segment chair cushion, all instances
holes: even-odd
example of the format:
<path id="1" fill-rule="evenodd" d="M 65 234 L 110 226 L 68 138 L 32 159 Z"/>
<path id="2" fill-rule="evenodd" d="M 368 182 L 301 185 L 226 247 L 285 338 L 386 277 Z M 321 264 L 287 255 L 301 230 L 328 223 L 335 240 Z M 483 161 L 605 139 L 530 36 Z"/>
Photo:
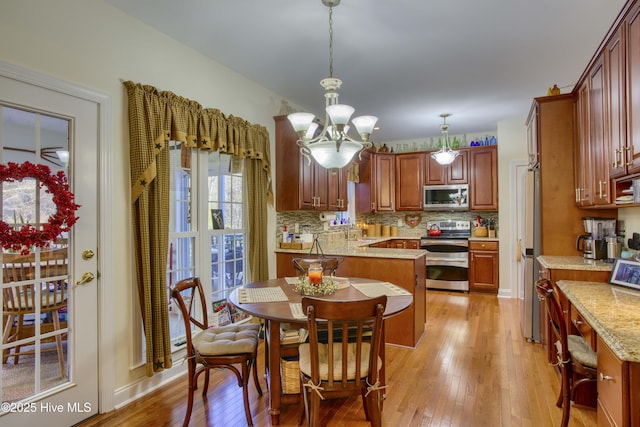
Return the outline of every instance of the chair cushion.
<path id="1" fill-rule="evenodd" d="M 194 349 L 202 356 L 219 356 L 235 354 L 250 353 L 254 352 L 258 344 L 258 336 L 260 328 L 258 324 L 250 324 L 231 325 L 206 329 L 194 335 L 192 339 Z"/>
<path id="2" fill-rule="evenodd" d="M 569 348 L 569 352 L 573 357 L 577 361 L 581 364 L 588 367 L 596 368 L 597 364 L 597 354 L 593 351 L 591 347 L 582 336 L 574 335 L 568 335 L 567 339 L 567 343 Z"/>
<path id="3" fill-rule="evenodd" d="M 299 360 L 300 370 L 307 376 L 311 377 L 311 365 L 310 344 L 304 343 L 299 346 Z M 319 344 L 319 363 L 320 379 L 326 382 L 329 378 L 328 351 L 329 344 Z M 342 343 L 334 343 L 334 381 L 338 381 L 342 379 Z M 348 360 L 347 371 L 348 379 L 353 380 L 356 374 L 355 364 L 356 352 L 356 343 L 348 343 Z M 367 377 L 369 373 L 369 365 L 370 343 L 362 343 L 361 366 L 361 378 Z M 382 367 L 382 360 L 378 357 L 378 367 Z"/>

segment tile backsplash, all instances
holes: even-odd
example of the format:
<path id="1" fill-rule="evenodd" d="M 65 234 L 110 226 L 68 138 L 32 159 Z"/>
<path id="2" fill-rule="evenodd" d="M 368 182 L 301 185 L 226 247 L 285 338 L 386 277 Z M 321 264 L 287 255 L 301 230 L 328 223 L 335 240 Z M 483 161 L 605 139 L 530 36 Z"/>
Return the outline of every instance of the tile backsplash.
<path id="1" fill-rule="evenodd" d="M 426 235 L 426 225 L 428 221 L 447 220 L 467 220 L 472 222 L 472 226 L 479 215 L 482 219 L 495 218 L 496 229 L 499 229 L 498 211 L 492 212 L 487 211 L 479 212 L 449 212 L 427 211 L 419 211 L 417 212 L 399 212 L 358 214 L 354 222 L 357 230 L 365 228 L 367 224 L 378 224 L 398 227 L 398 237 L 420 237 Z M 339 233 L 339 236 L 344 236 L 344 231 L 348 229 L 346 225 L 329 227 L 328 231 L 324 229 L 324 223 L 320 220 L 318 211 L 289 211 L 285 212 L 277 212 L 277 226 L 275 232 L 276 242 L 281 240 L 283 227 L 287 226 L 291 233 L 295 223 L 299 224 L 300 232 L 303 227 L 308 227 L 311 233 L 321 235 L 325 238 L 330 238 L 331 234 Z M 419 224 L 414 227 L 408 225 L 406 219 L 416 219 L 420 218 Z"/>

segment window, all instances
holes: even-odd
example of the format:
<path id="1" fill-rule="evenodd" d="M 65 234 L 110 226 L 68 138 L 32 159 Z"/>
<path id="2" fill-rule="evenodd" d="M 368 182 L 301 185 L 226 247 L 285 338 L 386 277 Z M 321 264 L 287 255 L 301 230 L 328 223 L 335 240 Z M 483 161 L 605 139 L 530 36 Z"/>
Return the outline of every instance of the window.
<path id="1" fill-rule="evenodd" d="M 196 276 L 200 278 L 212 304 L 224 299 L 233 288 L 244 284 L 246 263 L 243 177 L 242 172 L 233 170 L 234 162 L 232 156 L 216 152 L 209 153 L 183 147 L 180 143 L 172 141 L 170 145 L 171 182 L 169 244 L 167 275 L 168 292 L 170 286 L 187 277 Z M 172 341 L 180 341 L 184 333 L 183 321 L 178 315 L 178 310 L 169 296 L 170 333 Z M 209 322 L 215 324 L 217 317 L 213 316 Z"/>

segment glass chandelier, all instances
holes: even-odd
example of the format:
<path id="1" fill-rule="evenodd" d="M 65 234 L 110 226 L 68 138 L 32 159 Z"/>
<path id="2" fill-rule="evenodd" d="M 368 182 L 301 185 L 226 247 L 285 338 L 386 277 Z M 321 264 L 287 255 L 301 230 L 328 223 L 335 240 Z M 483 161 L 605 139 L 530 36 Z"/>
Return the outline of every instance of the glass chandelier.
<path id="1" fill-rule="evenodd" d="M 322 0 L 323 4 L 329 8 L 329 56 L 330 62 L 329 77 L 324 79 L 319 82 L 325 90 L 325 120 L 322 130 L 317 134 L 318 123 L 314 122 L 315 116 L 310 113 L 301 112 L 289 114 L 288 118 L 298 135 L 298 143 L 301 152 L 310 162 L 312 156 L 318 164 L 328 169 L 341 168 L 349 164 L 356 154 L 360 154 L 363 150 L 372 146 L 369 138 L 377 121 L 377 116 L 364 116 L 356 117 L 351 120 L 360 136 L 360 140 L 354 139 L 348 135 L 349 128 L 348 123 L 355 110 L 351 106 L 338 103 L 338 90 L 343 82 L 339 79 L 333 77 L 333 7 L 340 4 L 340 0 Z"/>
<path id="2" fill-rule="evenodd" d="M 449 126 L 446 122 L 446 118 L 450 116 L 450 114 L 444 113 L 439 116 L 443 118 L 443 124 L 440 126 L 442 130 L 443 140 L 443 144 L 442 148 L 438 151 L 431 154 L 431 157 L 435 159 L 439 164 L 444 165 L 448 165 L 452 163 L 459 154 L 459 152 L 452 150 L 449 146 L 448 130 Z"/>

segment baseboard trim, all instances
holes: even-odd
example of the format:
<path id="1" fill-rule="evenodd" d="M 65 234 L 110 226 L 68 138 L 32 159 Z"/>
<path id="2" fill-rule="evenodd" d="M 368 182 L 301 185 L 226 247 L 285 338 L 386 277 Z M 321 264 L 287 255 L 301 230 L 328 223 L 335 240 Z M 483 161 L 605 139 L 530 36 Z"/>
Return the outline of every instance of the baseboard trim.
<path id="1" fill-rule="evenodd" d="M 117 389 L 114 396 L 114 406 L 116 410 L 121 408 L 135 401 L 160 388 L 181 376 L 186 375 L 187 371 L 187 364 L 180 364 L 169 369 L 156 374 L 152 377 L 145 377 L 139 380 Z"/>

